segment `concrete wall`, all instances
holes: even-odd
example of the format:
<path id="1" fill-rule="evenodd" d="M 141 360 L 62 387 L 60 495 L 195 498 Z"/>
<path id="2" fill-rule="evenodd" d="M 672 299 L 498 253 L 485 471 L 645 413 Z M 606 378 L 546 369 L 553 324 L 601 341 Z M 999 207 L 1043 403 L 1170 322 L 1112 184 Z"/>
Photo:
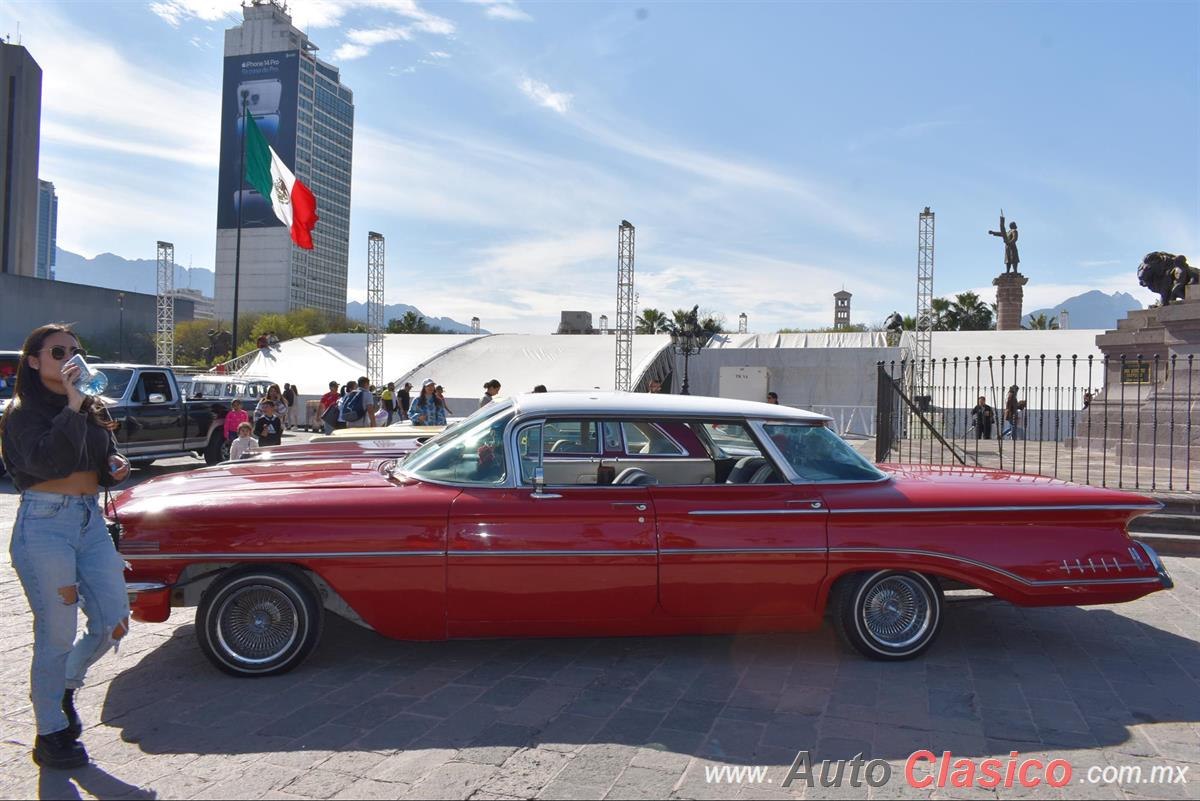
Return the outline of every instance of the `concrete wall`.
<path id="1" fill-rule="evenodd" d="M 705 350 L 688 360 L 689 388 L 692 395 L 720 396 L 720 367 L 760 367 L 769 370 L 768 389 L 777 393 L 781 404 L 816 411 L 836 418 L 839 431 L 855 433 L 872 433 L 877 389 L 876 362 L 901 359 L 901 349 L 884 347 L 866 348 L 837 347 L 833 348 L 744 348 Z M 671 382 L 671 391 L 678 393 L 683 377 L 683 359 L 676 356 L 676 370 Z"/>
<path id="2" fill-rule="evenodd" d="M 154 295 L 124 292 L 123 337 L 122 318 L 116 290 L 22 276 L 0 274 L 0 350 L 18 350 L 31 330 L 50 322 L 72 323 L 90 352 L 108 359 L 122 358 L 127 361 L 153 362 L 155 351 L 153 341 L 156 324 L 156 299 Z M 176 298 L 175 303 L 175 319 L 177 323 L 193 319 L 193 301 Z"/>

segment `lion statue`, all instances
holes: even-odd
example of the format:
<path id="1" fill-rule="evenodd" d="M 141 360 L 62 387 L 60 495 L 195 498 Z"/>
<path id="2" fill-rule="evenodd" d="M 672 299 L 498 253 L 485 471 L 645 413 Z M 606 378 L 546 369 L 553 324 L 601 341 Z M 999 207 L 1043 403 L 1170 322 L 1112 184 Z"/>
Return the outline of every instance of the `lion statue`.
<path id="1" fill-rule="evenodd" d="M 1183 301 L 1186 286 L 1190 284 L 1200 284 L 1200 270 L 1189 265 L 1185 256 L 1161 252 L 1151 252 L 1145 256 L 1137 270 L 1139 284 L 1158 294 L 1161 307 L 1174 301 Z"/>

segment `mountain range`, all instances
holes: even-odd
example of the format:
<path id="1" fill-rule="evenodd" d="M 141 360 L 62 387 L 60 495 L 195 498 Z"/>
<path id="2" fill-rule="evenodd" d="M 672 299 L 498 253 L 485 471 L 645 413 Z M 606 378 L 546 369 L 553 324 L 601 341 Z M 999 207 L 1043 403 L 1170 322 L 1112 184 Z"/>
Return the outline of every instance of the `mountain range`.
<path id="1" fill-rule="evenodd" d="M 1070 298 L 1051 308 L 1034 310 L 1022 318 L 1022 324 L 1026 325 L 1032 317 L 1043 314 L 1052 319 L 1057 319 L 1061 311 L 1066 310 L 1068 314 L 1068 327 L 1072 329 L 1115 329 L 1119 320 L 1124 318 L 1129 311 L 1143 308 L 1142 303 L 1128 293 L 1116 292 L 1110 295 L 1098 290 L 1092 290 Z"/>
<path id="2" fill-rule="evenodd" d="M 56 248 L 55 280 L 131 292 L 155 294 L 157 289 L 157 272 L 156 261 L 151 259 L 127 259 L 111 253 L 102 253 L 91 259 L 60 248 Z M 199 290 L 205 297 L 212 298 L 214 294 L 215 276 L 214 271 L 200 267 L 186 268 L 175 263 L 175 287 Z M 384 321 L 400 318 L 410 310 L 425 318 L 430 325 L 452 333 L 471 333 L 470 326 L 446 317 L 431 317 L 409 304 L 394 304 L 385 306 Z M 367 318 L 366 303 L 347 302 L 346 314 L 349 319 L 365 322 Z"/>

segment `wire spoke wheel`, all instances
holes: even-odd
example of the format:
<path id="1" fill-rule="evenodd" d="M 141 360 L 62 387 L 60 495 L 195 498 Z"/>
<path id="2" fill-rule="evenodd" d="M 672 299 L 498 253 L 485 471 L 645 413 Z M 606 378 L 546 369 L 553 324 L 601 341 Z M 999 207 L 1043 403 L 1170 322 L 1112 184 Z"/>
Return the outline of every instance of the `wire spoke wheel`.
<path id="1" fill-rule="evenodd" d="M 931 625 L 931 610 L 924 591 L 910 577 L 897 575 L 883 579 L 870 587 L 864 597 L 862 605 L 862 617 L 865 628 L 875 639 L 893 648 L 904 648 L 919 640 Z"/>
<path id="2" fill-rule="evenodd" d="M 298 610 L 290 598 L 278 589 L 259 585 L 250 585 L 228 596 L 218 613 L 218 640 L 228 653 L 249 664 L 262 664 L 278 658 L 287 651 L 295 640 L 298 632 Z"/>

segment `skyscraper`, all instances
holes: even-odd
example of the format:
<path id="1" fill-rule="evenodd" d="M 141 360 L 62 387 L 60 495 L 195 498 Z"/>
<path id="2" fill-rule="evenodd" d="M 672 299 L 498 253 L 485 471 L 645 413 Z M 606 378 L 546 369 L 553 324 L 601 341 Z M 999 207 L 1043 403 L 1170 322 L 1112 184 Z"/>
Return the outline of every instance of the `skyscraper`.
<path id="1" fill-rule="evenodd" d="M 238 312 L 257 311 L 281 312 L 310 307 L 332 315 L 345 315 L 349 244 L 349 227 L 354 111 L 352 90 L 341 84 L 339 70 L 316 56 L 317 46 L 293 24 L 283 5 L 275 0 L 256 0 L 243 7 L 243 23 L 226 31 L 216 255 L 216 312 L 222 320 L 232 319 L 239 216 L 242 229 Z M 240 179 L 243 108 L 252 115 L 268 142 L 316 196 L 319 220 L 313 233 L 314 248 L 309 252 L 292 245 L 288 229 L 273 216 L 269 201 Z"/>
<path id="2" fill-rule="evenodd" d="M 38 175 L 42 70 L 23 46 L 0 41 L 0 273 L 33 276 L 35 272 L 38 203 Z"/>
<path id="3" fill-rule="evenodd" d="M 51 280 L 55 279 L 57 218 L 58 212 L 58 199 L 53 182 L 38 180 L 37 250 L 35 273 L 36 277 Z"/>

